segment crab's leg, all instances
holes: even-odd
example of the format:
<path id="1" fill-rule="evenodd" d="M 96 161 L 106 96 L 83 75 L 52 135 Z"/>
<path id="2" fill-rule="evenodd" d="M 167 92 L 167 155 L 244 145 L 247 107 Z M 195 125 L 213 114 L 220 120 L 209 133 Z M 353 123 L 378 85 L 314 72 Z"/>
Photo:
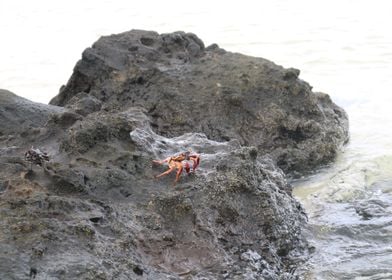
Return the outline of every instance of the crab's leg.
<path id="1" fill-rule="evenodd" d="M 175 166 L 174 166 L 170 168 L 166 171 L 154 177 L 158 178 L 166 175 L 170 173 L 175 170 Z"/>
<path id="2" fill-rule="evenodd" d="M 165 160 L 154 160 L 151 162 L 162 165 L 163 164 L 166 162 L 168 162 L 168 159 L 163 159 Z"/>
<path id="3" fill-rule="evenodd" d="M 181 167 L 179 167 L 177 172 L 175 182 L 179 182 L 178 181 L 183 169 L 182 165 Z"/>

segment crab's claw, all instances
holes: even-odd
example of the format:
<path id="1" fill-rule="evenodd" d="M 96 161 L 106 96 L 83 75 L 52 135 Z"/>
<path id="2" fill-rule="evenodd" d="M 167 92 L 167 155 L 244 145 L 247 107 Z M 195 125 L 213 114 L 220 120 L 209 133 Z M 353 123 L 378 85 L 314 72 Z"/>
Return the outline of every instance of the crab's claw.
<path id="1" fill-rule="evenodd" d="M 184 167 L 187 174 L 191 173 L 190 172 L 190 165 L 187 161 L 185 164 L 185 167 Z"/>
<path id="2" fill-rule="evenodd" d="M 200 156 L 198 155 L 192 155 L 191 157 L 194 164 L 193 165 L 193 170 L 194 172 L 199 165 L 200 163 Z"/>

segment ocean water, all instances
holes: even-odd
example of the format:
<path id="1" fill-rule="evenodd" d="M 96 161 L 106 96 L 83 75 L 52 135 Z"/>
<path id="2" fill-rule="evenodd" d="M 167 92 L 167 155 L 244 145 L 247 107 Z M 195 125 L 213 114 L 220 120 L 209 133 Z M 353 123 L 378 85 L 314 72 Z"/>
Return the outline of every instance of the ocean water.
<path id="1" fill-rule="evenodd" d="M 347 111 L 350 121 L 351 140 L 339 156 L 336 162 L 310 176 L 293 182 L 296 196 L 304 205 L 309 215 L 309 227 L 306 231 L 316 251 L 301 273 L 307 279 L 392 279 L 392 61 L 392 3 L 387 0 L 339 0 L 321 1 L 317 0 L 235 1 L 201 1 L 187 2 L 177 0 L 157 1 L 102 0 L 96 1 L 0 0 L 0 86 L 32 100 L 47 104 L 71 75 L 73 67 L 83 51 L 101 36 L 136 29 L 154 30 L 160 33 L 182 30 L 197 34 L 207 45 L 217 43 L 227 50 L 265 58 L 285 67 L 293 67 L 301 70 L 300 78 L 310 83 L 316 91 L 329 93 L 333 100 Z"/>

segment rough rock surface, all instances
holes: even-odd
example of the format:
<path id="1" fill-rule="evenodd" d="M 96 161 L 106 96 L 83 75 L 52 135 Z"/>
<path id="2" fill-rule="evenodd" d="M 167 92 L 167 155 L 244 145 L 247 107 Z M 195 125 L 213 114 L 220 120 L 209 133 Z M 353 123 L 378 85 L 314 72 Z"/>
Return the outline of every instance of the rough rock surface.
<path id="1" fill-rule="evenodd" d="M 277 162 L 288 171 L 305 171 L 332 158 L 337 148 L 348 137 L 344 111 L 334 105 L 326 95 L 311 93 L 309 85 L 297 79 L 298 71 L 284 69 L 264 60 L 228 53 L 216 46 L 207 47 L 194 35 L 180 32 L 160 35 L 153 32 L 133 31 L 100 39 L 93 47 L 85 51 L 67 85 L 50 103 L 62 106 L 37 104 L 0 90 L 0 123 L 5 124 L 0 127 L 0 279 L 296 279 L 295 270 L 308 253 L 308 246 L 301 233 L 306 218 L 300 205 L 292 196 L 291 188 Z M 176 186 L 172 185 L 174 178 L 170 175 L 158 180 L 153 177 L 166 169 L 161 166 L 151 166 L 152 159 L 160 159 L 190 148 L 202 156 L 201 168 L 189 176 L 184 175 Z M 24 152 L 32 146 L 49 153 L 50 160 L 43 168 L 36 166 L 29 172 L 29 164 L 23 160 Z M 305 145 L 318 145 L 320 157 L 301 168 L 300 163 L 310 157 L 310 148 Z"/>
<path id="2" fill-rule="evenodd" d="M 292 279 L 291 271 L 307 248 L 300 233 L 305 218 L 301 207 L 291 196 L 291 187 L 286 181 L 283 174 L 268 157 L 259 157 L 255 147 L 242 147 L 237 140 L 222 143 L 207 139 L 204 134 L 190 133 L 174 138 L 168 138 L 155 134 L 143 109 L 134 107 L 115 113 L 96 112 L 76 121 L 64 129 L 56 120 L 69 113 L 49 104 L 47 109 L 55 113 L 47 117 L 45 124 L 36 133 L 16 142 L 7 138 L 2 143 L 0 182 L 2 186 L 0 209 L 1 224 L 0 263 L 1 279 L 26 279 L 31 272 L 37 273 L 38 279 L 225 279 Z M 182 178 L 178 186 L 172 187 L 173 176 L 157 180 L 152 177 L 165 169 L 151 166 L 151 159 L 164 157 L 189 148 L 202 152 L 202 165 L 196 173 Z M 51 159 L 46 168 L 34 167 L 32 172 L 28 172 L 29 165 L 23 161 L 23 152 L 31 145 L 50 151 Z M 34 103 L 25 103 L 26 107 L 35 107 Z"/>
<path id="3" fill-rule="evenodd" d="M 68 83 L 50 103 L 80 110 L 84 115 L 99 109 L 104 102 L 104 110 L 120 110 L 133 106 L 143 106 L 151 119 L 154 130 L 159 134 L 170 137 L 177 136 L 189 132 L 203 132 L 210 139 L 218 141 L 227 141 L 231 139 L 238 139 L 242 145 L 257 147 L 261 154 L 270 154 L 277 163 L 279 167 L 293 175 L 306 173 L 333 160 L 342 144 L 348 140 L 348 123 L 346 113 L 332 102 L 328 95 L 321 93 L 313 93 L 309 84 L 298 78 L 300 71 L 292 68 L 286 69 L 267 60 L 225 51 L 214 44 L 206 48 L 201 40 L 193 34 L 181 32 L 166 34 L 136 30 L 100 38 L 92 47 L 85 50 L 82 58 L 75 67 L 74 72 Z"/>
<path id="4" fill-rule="evenodd" d="M 17 96 L 9 91 L 0 89 L 0 113 L 1 127 L 0 136 L 8 137 L 12 135 L 26 131 L 26 135 L 31 133 L 31 130 L 34 130 L 45 125 L 50 115 L 58 112 L 65 111 L 64 108 L 53 106 L 48 106 L 44 104 L 30 102 L 30 101 L 21 97 Z"/>

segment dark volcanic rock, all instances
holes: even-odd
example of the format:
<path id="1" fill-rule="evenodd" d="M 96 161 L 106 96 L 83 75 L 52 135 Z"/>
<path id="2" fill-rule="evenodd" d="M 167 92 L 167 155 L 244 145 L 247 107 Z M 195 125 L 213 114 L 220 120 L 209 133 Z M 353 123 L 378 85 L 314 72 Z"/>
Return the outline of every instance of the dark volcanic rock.
<path id="1" fill-rule="evenodd" d="M 203 134 L 190 133 L 174 138 L 168 138 L 155 134 L 149 126 L 149 120 L 144 114 L 142 109 L 133 107 L 121 112 L 108 114 L 94 113 L 74 123 L 59 140 L 53 135 L 52 142 L 59 142 L 58 150 L 45 170 L 35 167 L 31 173 L 21 158 L 23 153 L 14 151 L 14 159 L 2 158 L 1 165 L 14 166 L 18 161 L 19 167 L 1 171 L 2 197 L 0 205 L 1 228 L 0 263 L 1 279 L 26 278 L 32 268 L 40 279 L 134 279 L 137 275 L 146 279 L 172 279 L 192 277 L 196 279 L 291 279 L 290 269 L 301 259 L 297 257 L 306 252 L 306 242 L 302 240 L 301 227 L 305 223 L 301 205 L 291 197 L 291 187 L 286 181 L 283 174 L 268 157 L 259 157 L 255 147 L 242 147 L 237 140 L 223 143 L 210 140 Z M 202 164 L 195 174 L 184 176 L 176 187 L 172 186 L 173 176 L 154 181 L 153 176 L 163 170 L 158 167 L 151 169 L 151 159 L 164 157 L 190 148 L 202 154 Z M 38 146 L 40 138 L 38 142 L 28 143 Z"/>
<path id="2" fill-rule="evenodd" d="M 51 115 L 65 111 L 64 108 L 55 106 L 50 106 L 43 104 L 32 102 L 24 98 L 18 96 L 6 90 L 0 89 L 0 115 L 1 125 L 0 136 L 21 133 L 25 131 L 41 127 L 48 121 Z"/>
<path id="3" fill-rule="evenodd" d="M 5 91 L 0 91 L 0 130 L 0 279 L 182 279 L 295 279 L 295 269 L 307 255 L 307 244 L 300 232 L 305 223 L 305 215 L 299 203 L 292 197 L 290 185 L 276 162 L 287 171 L 306 171 L 333 158 L 340 144 L 347 139 L 347 121 L 344 111 L 334 105 L 327 95 L 312 93 L 308 84 L 298 79 L 299 70 L 284 69 L 265 60 L 226 52 L 215 45 L 205 48 L 203 42 L 194 35 L 181 32 L 159 35 L 155 32 L 133 31 L 100 39 L 93 47 L 85 51 L 68 83 L 52 101 L 52 105 L 35 104 Z M 152 165 L 152 159 L 161 159 L 190 148 L 201 155 L 201 167 L 189 176 L 183 175 L 177 185 L 173 187 L 174 173 L 158 180 L 153 177 L 167 168 Z M 32 170 L 22 156 L 32 146 L 49 153 L 50 160 L 44 167 L 34 166 Z"/>
<path id="4" fill-rule="evenodd" d="M 285 69 L 267 60 L 224 51 L 216 45 L 205 48 L 203 42 L 193 34 L 181 32 L 160 35 L 154 32 L 136 30 L 120 34 L 102 37 L 92 47 L 85 50 L 82 59 L 78 62 L 68 83 L 50 103 L 55 105 L 71 107 L 79 106 L 83 102 L 78 96 L 94 99 L 94 109 L 99 101 L 104 102 L 105 111 L 120 110 L 132 106 L 141 106 L 145 108 L 155 131 L 159 134 L 171 137 L 180 135 L 187 132 L 203 132 L 211 139 L 218 141 L 226 141 L 230 139 L 238 139 L 242 145 L 255 145 L 261 154 L 270 154 L 284 171 L 295 174 L 307 172 L 334 159 L 340 146 L 348 140 L 348 123 L 346 113 L 333 103 L 326 94 L 312 92 L 309 84 L 298 78 L 299 70 L 291 68 Z"/>

